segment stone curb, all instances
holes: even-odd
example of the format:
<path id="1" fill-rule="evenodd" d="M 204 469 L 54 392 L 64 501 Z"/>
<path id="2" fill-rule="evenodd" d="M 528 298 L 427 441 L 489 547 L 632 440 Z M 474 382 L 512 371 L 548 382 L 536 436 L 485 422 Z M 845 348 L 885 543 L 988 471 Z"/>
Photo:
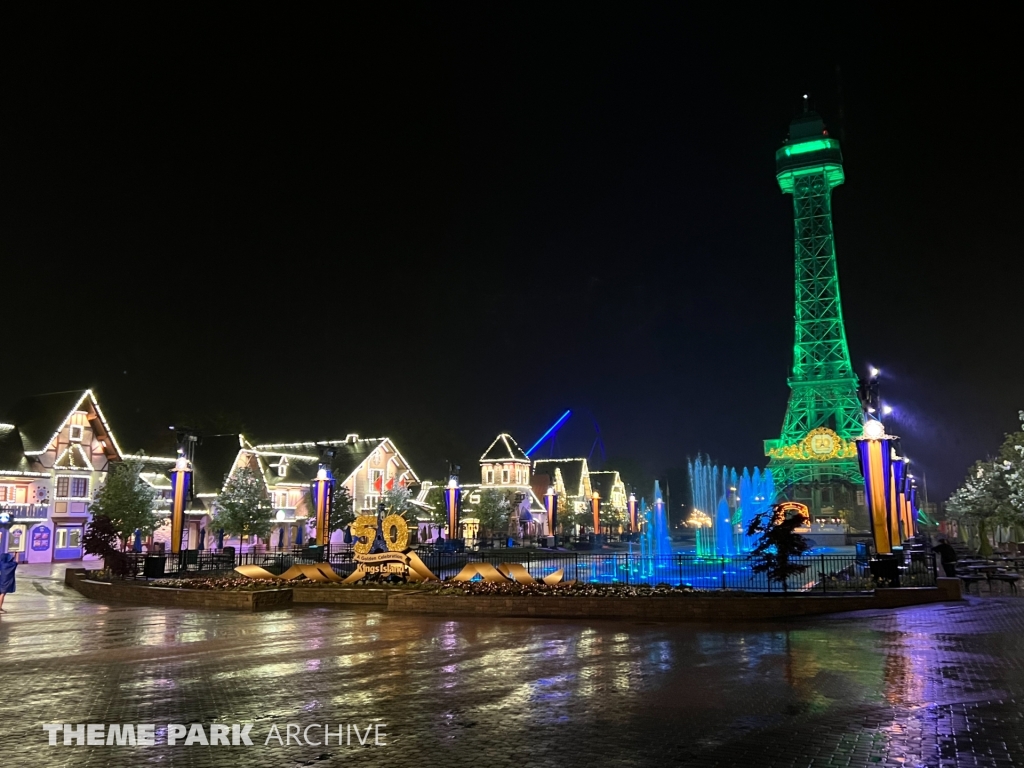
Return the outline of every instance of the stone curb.
<path id="1" fill-rule="evenodd" d="M 297 587 L 241 592 L 153 587 L 137 582 L 103 582 L 87 579 L 85 569 L 68 569 L 65 573 L 65 584 L 91 599 L 190 608 L 260 611 L 282 609 L 298 605 L 375 606 L 398 613 L 440 614 L 447 616 L 527 617 L 546 618 L 638 619 L 662 621 L 734 621 L 776 619 L 860 610 L 894 608 L 963 599 L 960 579 L 938 578 L 936 587 L 879 589 L 870 594 L 844 595 L 709 595 L 613 598 L 603 597 L 493 596 L 411 594 L 404 590 L 381 588 L 333 588 Z"/>

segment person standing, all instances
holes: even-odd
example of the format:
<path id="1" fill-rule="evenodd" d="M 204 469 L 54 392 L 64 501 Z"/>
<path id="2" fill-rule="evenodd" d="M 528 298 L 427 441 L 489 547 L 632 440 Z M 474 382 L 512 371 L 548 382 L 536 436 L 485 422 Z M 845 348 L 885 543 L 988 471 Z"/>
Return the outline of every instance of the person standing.
<path id="1" fill-rule="evenodd" d="M 13 593 L 16 591 L 15 576 L 15 571 L 18 564 L 13 554 L 9 553 L 0 554 L 0 612 L 7 612 L 2 606 L 7 593 Z"/>
<path id="2" fill-rule="evenodd" d="M 940 557 L 940 561 L 946 576 L 951 578 L 956 577 L 956 562 L 958 558 L 956 551 L 948 542 L 946 538 L 939 538 L 939 544 L 933 547 L 933 552 L 937 553 Z"/>

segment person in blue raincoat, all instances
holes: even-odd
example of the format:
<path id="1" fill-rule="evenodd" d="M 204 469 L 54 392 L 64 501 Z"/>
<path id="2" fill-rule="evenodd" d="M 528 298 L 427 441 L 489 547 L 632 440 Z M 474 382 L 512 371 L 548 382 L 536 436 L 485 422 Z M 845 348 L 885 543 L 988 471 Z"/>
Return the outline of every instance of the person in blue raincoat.
<path id="1" fill-rule="evenodd" d="M 0 558 L 0 612 L 7 612 L 2 608 L 6 593 L 15 593 L 15 571 L 17 566 L 17 562 L 12 554 L 8 553 L 4 553 Z"/>

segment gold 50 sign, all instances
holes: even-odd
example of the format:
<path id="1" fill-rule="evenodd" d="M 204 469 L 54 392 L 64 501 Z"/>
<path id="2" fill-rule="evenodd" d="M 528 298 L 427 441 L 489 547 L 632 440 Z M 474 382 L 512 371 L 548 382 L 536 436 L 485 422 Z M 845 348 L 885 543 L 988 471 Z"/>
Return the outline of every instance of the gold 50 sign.
<path id="1" fill-rule="evenodd" d="M 396 552 L 402 552 L 407 549 L 409 536 L 406 520 L 399 514 L 388 514 L 381 522 L 383 540 L 389 551 Z M 377 517 L 373 515 L 359 515 L 349 528 L 354 539 L 353 549 L 356 556 L 368 554 L 376 537 L 377 529 Z"/>

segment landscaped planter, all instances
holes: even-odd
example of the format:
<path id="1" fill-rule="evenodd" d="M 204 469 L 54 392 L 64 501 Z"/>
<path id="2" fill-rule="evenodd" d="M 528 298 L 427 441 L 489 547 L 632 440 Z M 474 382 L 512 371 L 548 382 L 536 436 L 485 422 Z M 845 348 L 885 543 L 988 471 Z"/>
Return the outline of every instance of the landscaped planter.
<path id="1" fill-rule="evenodd" d="M 241 591 L 180 589 L 168 587 L 156 587 L 140 581 L 103 581 L 89 578 L 86 571 L 79 569 L 67 569 L 64 582 L 88 598 L 101 601 L 122 602 L 172 607 L 256 611 L 286 608 L 292 606 L 292 592 L 290 588 L 281 588 Z"/>
<path id="2" fill-rule="evenodd" d="M 471 594 L 463 588 L 428 584 L 412 587 L 317 585 L 300 582 L 270 589 L 256 583 L 252 588 L 198 589 L 154 586 L 140 581 L 103 581 L 89 578 L 86 570 L 67 569 L 65 583 L 91 599 L 177 607 L 258 611 L 288 608 L 294 605 L 329 605 L 339 607 L 375 607 L 394 612 L 465 616 L 608 619 L 660 621 L 733 621 L 775 619 L 869 609 L 890 608 L 961 599 L 960 579 L 938 579 L 938 587 L 878 589 L 871 593 L 837 594 L 765 594 L 734 592 L 707 593 L 675 589 L 624 589 L 622 597 L 606 587 L 582 585 L 551 588 L 532 587 L 517 594 Z M 224 585 L 232 585 L 238 580 L 227 580 Z"/>

